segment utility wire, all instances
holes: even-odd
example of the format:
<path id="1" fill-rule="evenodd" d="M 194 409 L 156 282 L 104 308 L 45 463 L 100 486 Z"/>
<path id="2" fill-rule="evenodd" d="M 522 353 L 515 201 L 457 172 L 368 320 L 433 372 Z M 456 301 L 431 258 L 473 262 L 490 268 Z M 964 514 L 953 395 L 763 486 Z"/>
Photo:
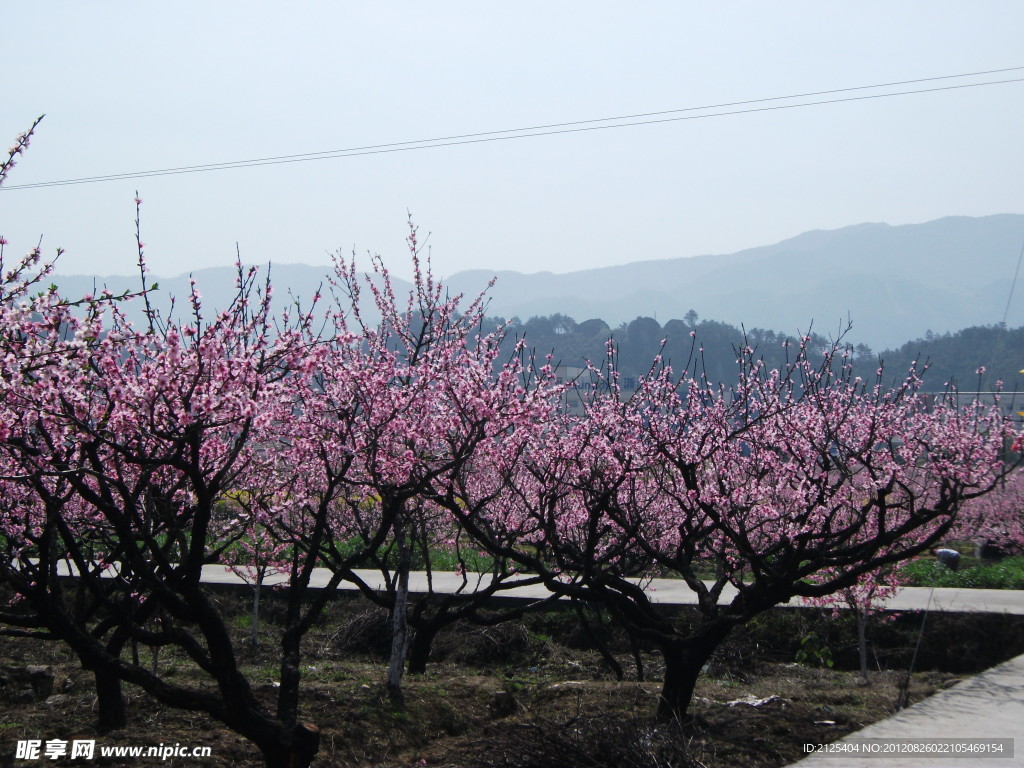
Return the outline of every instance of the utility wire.
<path id="1" fill-rule="evenodd" d="M 1009 331 L 1006 325 L 1014 294 L 1016 285 L 1021 271 L 1022 262 L 1024 262 L 1024 245 L 1023 243 L 1019 254 L 1013 279 L 1009 287 L 1008 296 L 1004 311 L 1000 325 L 1001 333 L 997 334 L 996 342 L 993 346 L 993 350 L 989 364 L 988 370 L 993 371 L 996 361 L 1002 353 Z M 1018 393 L 1013 391 L 1010 406 L 1011 410 L 1014 410 L 1013 401 Z"/>
<path id="2" fill-rule="evenodd" d="M 601 130 L 783 110 L 831 104 L 1023 82 L 1024 77 L 818 100 L 798 103 L 755 107 L 750 105 L 875 89 L 1024 70 L 1023 66 L 1002 69 L 916 79 L 701 106 L 501 130 L 438 137 L 427 139 L 362 146 L 333 150 L 131 172 L 109 174 L 6 186 L 0 190 L 33 189 L 182 174 L 370 155 Z M 702 111 L 707 114 L 682 114 Z M 742 109 L 727 109 L 733 107 L 750 107 Z"/>
<path id="3" fill-rule="evenodd" d="M 1002 325 L 1005 327 L 1013 296 L 1015 287 L 1021 270 L 1022 261 L 1024 261 L 1024 243 L 1022 246 L 1018 259 L 1013 280 L 1010 286 L 1008 297 L 1002 320 Z"/>

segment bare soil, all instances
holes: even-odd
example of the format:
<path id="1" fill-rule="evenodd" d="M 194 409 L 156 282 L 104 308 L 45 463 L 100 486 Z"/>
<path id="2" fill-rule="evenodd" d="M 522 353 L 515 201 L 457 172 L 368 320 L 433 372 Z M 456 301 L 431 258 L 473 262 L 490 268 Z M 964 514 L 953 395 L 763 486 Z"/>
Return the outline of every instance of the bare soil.
<path id="1" fill-rule="evenodd" d="M 435 651 L 442 661 L 432 664 L 425 675 L 407 677 L 404 707 L 393 704 L 381 689 L 385 663 L 374 651 L 377 618 L 368 612 L 347 623 L 320 626 L 307 642 L 302 719 L 316 724 L 323 734 L 317 767 L 570 768 L 784 766 L 802 757 L 803 743 L 832 741 L 893 713 L 904 671 L 874 671 L 869 686 L 858 685 L 858 673 L 827 668 L 828 654 L 819 653 L 806 664 L 794 663 L 792 654 L 748 639 L 725 650 L 701 678 L 688 725 L 658 723 L 652 718 L 660 685 L 658 656 L 644 654 L 645 682 L 638 681 L 630 653 L 617 655 L 628 677 L 617 682 L 597 651 L 574 648 L 524 625 L 505 625 L 492 629 L 464 628 L 439 639 Z M 167 708 L 137 689 L 128 688 L 129 728 L 97 734 L 92 679 L 58 644 L 0 637 L 0 665 L 52 665 L 54 672 L 54 693 L 43 700 L 19 703 L 11 690 L 0 690 L 0 765 L 144 765 L 221 767 L 262 765 L 258 752 L 246 741 L 204 715 Z M 13 761 L 17 739 L 96 739 L 97 753 L 93 760 Z M 211 746 L 209 758 L 101 758 L 98 747 L 162 745 Z M 269 629 L 260 652 L 247 651 L 251 677 L 271 707 L 274 698 L 273 631 Z M 909 690 L 911 703 L 962 680 L 963 674 L 929 671 L 913 675 Z M 158 666 L 170 679 L 203 683 L 184 662 L 162 654 Z M 141 651 L 141 663 L 150 663 L 149 650 Z"/>

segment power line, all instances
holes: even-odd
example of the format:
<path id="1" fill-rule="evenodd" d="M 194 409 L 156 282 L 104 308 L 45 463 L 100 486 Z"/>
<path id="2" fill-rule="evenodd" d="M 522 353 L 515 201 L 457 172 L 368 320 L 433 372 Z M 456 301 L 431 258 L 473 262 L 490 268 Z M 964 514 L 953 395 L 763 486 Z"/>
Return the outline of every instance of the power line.
<path id="1" fill-rule="evenodd" d="M 1002 325 L 1005 327 L 1013 296 L 1015 287 L 1020 274 L 1022 262 L 1024 262 L 1024 245 L 1022 245 L 1021 251 L 1018 260 L 1013 280 L 1010 286 L 1008 297 L 1002 320 Z"/>
<path id="2" fill-rule="evenodd" d="M 619 128 L 765 112 L 979 87 L 993 85 L 1024 82 L 1024 77 L 818 100 L 798 103 L 754 107 L 750 105 L 892 87 L 1024 70 L 1024 66 L 1007 68 L 787 95 L 701 106 L 500 130 L 306 153 L 92 176 L 6 186 L 0 190 L 34 189 L 193 173 L 389 153 Z M 750 107 L 742 109 L 729 109 L 734 107 Z M 705 114 L 688 114 L 699 111 Z"/>

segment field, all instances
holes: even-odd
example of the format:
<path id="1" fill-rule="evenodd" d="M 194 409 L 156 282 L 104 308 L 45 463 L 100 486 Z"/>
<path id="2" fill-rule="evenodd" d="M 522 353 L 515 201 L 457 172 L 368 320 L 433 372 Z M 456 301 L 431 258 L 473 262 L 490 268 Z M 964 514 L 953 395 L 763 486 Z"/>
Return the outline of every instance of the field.
<path id="1" fill-rule="evenodd" d="M 427 674 L 406 677 L 404 707 L 392 703 L 381 689 L 388 638 L 386 616 L 353 598 L 339 598 L 305 643 L 303 718 L 320 726 L 323 741 L 315 766 L 572 768 L 614 766 L 783 766 L 799 758 L 804 742 L 831 741 L 892 713 L 920 627 L 920 616 L 908 615 L 872 626 L 872 684 L 857 685 L 854 631 L 848 618 L 833 619 L 828 612 L 776 609 L 742 629 L 720 650 L 699 683 L 692 721 L 684 726 L 653 721 L 660 672 L 658 655 L 642 652 L 643 682 L 625 640 L 611 629 L 601 635 L 626 674 L 620 682 L 570 612 L 555 610 L 491 628 L 459 626 L 438 638 Z M 12 690 L 0 691 L 0 765 L 33 763 L 12 761 L 16 739 L 95 739 L 97 746 L 210 745 L 208 758 L 133 758 L 132 765 L 258 766 L 261 758 L 250 744 L 206 716 L 162 707 L 137 690 L 128 689 L 130 725 L 125 730 L 96 734 L 92 678 L 58 644 L 4 637 L 0 652 L 6 666 L 45 664 L 54 667 L 54 693 L 43 701 L 18 702 Z M 908 694 L 914 702 L 1024 650 L 1024 621 L 1019 617 L 931 615 Z M 260 650 L 244 650 L 248 675 L 270 707 L 275 696 L 273 657 L 275 601 L 266 600 Z M 248 615 L 243 592 L 223 593 L 220 598 L 233 617 L 240 647 L 246 648 Z M 163 653 L 156 660 L 163 674 L 178 681 L 188 679 L 193 671 L 179 659 Z M 125 759 L 99 756 L 81 765 L 124 765 Z M 152 664 L 151 651 L 141 648 L 140 664 Z M 693 618 L 683 610 L 676 620 L 686 622 Z"/>

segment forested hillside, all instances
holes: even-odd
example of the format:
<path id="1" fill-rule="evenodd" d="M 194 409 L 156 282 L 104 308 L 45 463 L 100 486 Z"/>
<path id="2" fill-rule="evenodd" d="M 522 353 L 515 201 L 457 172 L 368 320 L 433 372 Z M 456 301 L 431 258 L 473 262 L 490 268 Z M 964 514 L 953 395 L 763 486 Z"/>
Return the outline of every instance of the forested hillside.
<path id="1" fill-rule="evenodd" d="M 771 369 L 783 365 L 789 352 L 783 342 L 796 342 L 796 334 L 757 328 L 744 330 L 720 321 L 702 320 L 692 310 L 682 319 L 672 319 L 663 324 L 651 317 L 639 317 L 613 328 L 599 318 L 579 322 L 564 314 L 532 317 L 524 322 L 515 317 L 507 322 L 510 338 L 526 337 L 528 347 L 541 357 L 551 354 L 553 362 L 569 367 L 585 366 L 587 360 L 599 366 L 606 358 L 608 340 L 614 341 L 619 369 L 625 377 L 645 374 L 658 353 L 675 372 L 704 370 L 712 381 L 731 382 L 735 375 L 735 350 L 744 346 L 753 347 Z M 1024 377 L 1018 372 L 1024 364 L 1024 327 L 1012 329 L 1000 326 L 976 327 L 939 335 L 931 333 L 891 350 L 875 351 L 862 344 L 849 346 L 856 374 L 873 380 L 881 359 L 886 381 L 901 378 L 914 362 L 929 365 L 924 375 L 926 390 L 941 390 L 950 382 L 962 390 L 992 390 L 1000 380 L 1007 391 L 1024 390 Z M 815 355 L 829 347 L 832 339 L 812 331 L 810 346 Z"/>
<path id="2" fill-rule="evenodd" d="M 1019 373 L 1024 364 L 1024 327 L 1012 328 L 996 325 L 970 327 L 956 332 L 939 335 L 928 332 L 925 337 L 908 342 L 897 349 L 885 351 L 881 356 L 887 368 L 893 370 L 905 369 L 913 360 L 926 360 L 931 366 L 925 377 L 930 389 L 939 387 L 946 382 L 954 382 L 961 391 L 980 389 L 984 391 L 994 389 L 1000 380 L 1007 391 L 1024 391 L 1024 377 Z"/>

